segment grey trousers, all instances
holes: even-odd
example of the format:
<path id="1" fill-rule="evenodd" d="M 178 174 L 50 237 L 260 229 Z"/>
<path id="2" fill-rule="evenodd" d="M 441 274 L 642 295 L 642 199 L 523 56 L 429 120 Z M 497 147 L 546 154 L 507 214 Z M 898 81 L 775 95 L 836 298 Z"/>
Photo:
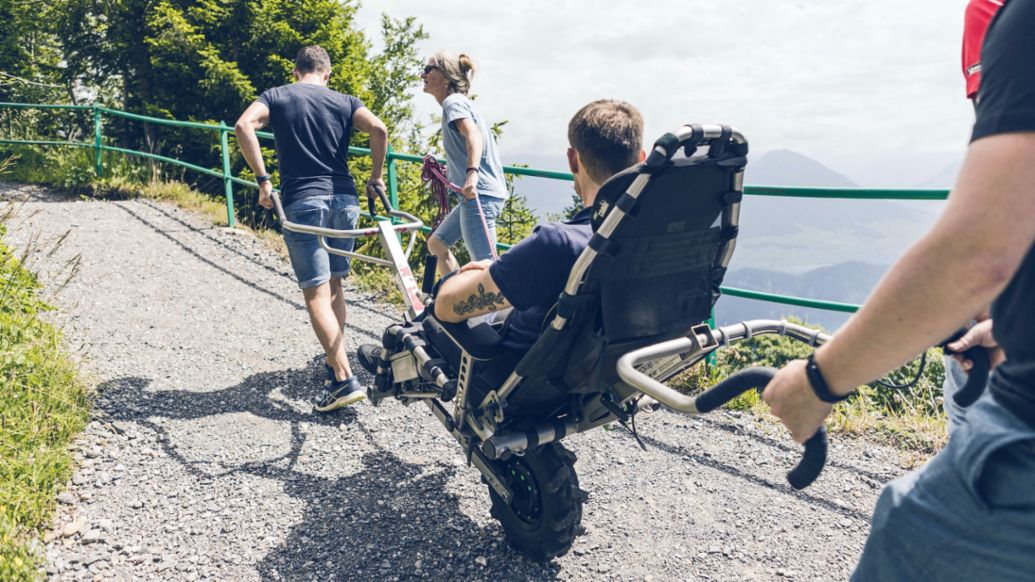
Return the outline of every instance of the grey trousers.
<path id="1" fill-rule="evenodd" d="M 948 446 L 920 469 L 888 484 L 880 496 L 873 515 L 871 532 L 852 580 L 857 582 L 934 580 L 941 581 L 1035 581 L 1035 430 L 998 404 L 993 398 L 984 397 L 968 409 L 959 426 L 951 435 Z"/>

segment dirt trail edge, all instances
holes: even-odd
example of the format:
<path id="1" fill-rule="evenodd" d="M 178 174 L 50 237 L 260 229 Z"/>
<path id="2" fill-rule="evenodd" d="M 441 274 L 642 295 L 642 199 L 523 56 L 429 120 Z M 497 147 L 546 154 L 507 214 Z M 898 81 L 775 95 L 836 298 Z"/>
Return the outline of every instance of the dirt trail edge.
<path id="1" fill-rule="evenodd" d="M 79 201 L 37 188 L 0 184 L 0 206 L 28 195 L 11 224 L 8 242 L 21 249 L 33 239 L 40 249 L 69 233 L 53 255 L 38 254 L 32 263 L 50 289 L 71 349 L 81 354 L 85 374 L 98 385 L 94 417 L 77 444 L 79 464 L 46 541 L 47 575 L 56 580 L 377 580 L 426 579 L 501 580 L 847 580 L 865 541 L 870 513 L 882 483 L 901 473 L 895 451 L 833 437 L 830 466 L 809 490 L 793 493 L 782 476 L 801 454 L 784 432 L 744 414 L 721 412 L 697 419 L 660 411 L 638 419 L 645 453 L 623 429 L 597 430 L 564 440 L 577 455 L 579 483 L 588 493 L 581 535 L 570 553 L 546 565 L 530 562 L 508 547 L 489 511 L 489 496 L 475 469 L 464 466 L 461 451 L 423 406 L 362 405 L 327 415 L 313 413 L 310 404 L 319 395 L 322 361 L 289 266 L 247 234 L 221 229 L 172 206 L 143 200 L 114 202 Z M 399 310 L 352 290 L 347 331 L 349 346 L 376 341 Z M 80 254 L 77 276 L 58 291 L 61 267 Z"/>

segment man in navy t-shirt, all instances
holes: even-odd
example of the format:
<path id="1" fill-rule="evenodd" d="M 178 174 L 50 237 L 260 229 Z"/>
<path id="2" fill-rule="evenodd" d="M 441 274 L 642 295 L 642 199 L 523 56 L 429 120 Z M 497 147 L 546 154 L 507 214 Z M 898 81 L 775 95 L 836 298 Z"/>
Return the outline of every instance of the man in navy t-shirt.
<path id="1" fill-rule="evenodd" d="M 611 176 L 642 160 L 644 156 L 642 148 L 643 119 L 638 110 L 626 102 L 615 100 L 599 100 L 587 104 L 574 115 L 568 126 L 569 147 L 567 154 L 569 167 L 574 177 L 574 187 L 583 204 L 583 209 L 570 220 L 539 226 L 530 236 L 513 247 L 494 263 L 487 260 L 467 264 L 455 275 L 442 284 L 435 302 L 435 316 L 442 321 L 458 322 L 513 306 L 503 341 L 506 348 L 522 356 L 537 339 L 545 317 L 562 292 L 572 267 L 592 236 L 590 215 L 599 188 Z"/>
<path id="2" fill-rule="evenodd" d="M 259 205 L 272 208 L 272 184 L 266 169 L 255 131 L 268 124 L 272 126 L 281 180 L 282 203 L 288 220 L 295 223 L 339 230 L 354 229 L 360 212 L 356 187 L 347 162 L 348 147 L 354 128 L 370 135 L 372 166 L 366 194 L 374 188 L 385 188 L 381 177 L 387 146 L 387 131 L 383 123 L 356 98 L 327 88 L 332 66 L 327 52 L 319 46 L 306 46 L 298 52 L 293 73 L 296 83 L 267 90 L 242 114 L 235 127 L 240 149 L 259 182 Z M 342 284 L 349 271 L 349 258 L 325 251 L 315 235 L 285 231 L 284 235 L 293 268 L 304 297 L 313 328 L 326 354 L 328 375 L 331 385 L 328 395 L 317 403 L 316 410 L 323 412 L 357 402 L 365 397 L 362 388 L 350 369 L 345 350 L 343 331 L 347 313 Z M 344 251 L 352 251 L 354 239 L 329 239 L 328 245 Z"/>
<path id="3" fill-rule="evenodd" d="M 953 332 L 986 306 L 993 303 L 994 335 L 1005 353 L 1005 361 L 996 367 L 989 382 L 992 398 L 982 399 L 968 409 L 965 422 L 951 435 L 949 445 L 919 470 L 887 485 L 874 511 L 871 532 L 852 580 L 1031 580 L 1035 571 L 1035 391 L 1035 65 L 1035 0 L 1007 0 L 990 25 L 981 53 L 982 77 L 972 138 L 961 172 L 945 209 L 935 226 L 893 266 L 858 313 L 808 362 L 796 359 L 780 371 L 765 389 L 764 398 L 799 443 L 811 437 L 831 411 L 831 403 L 889 371 Z"/>

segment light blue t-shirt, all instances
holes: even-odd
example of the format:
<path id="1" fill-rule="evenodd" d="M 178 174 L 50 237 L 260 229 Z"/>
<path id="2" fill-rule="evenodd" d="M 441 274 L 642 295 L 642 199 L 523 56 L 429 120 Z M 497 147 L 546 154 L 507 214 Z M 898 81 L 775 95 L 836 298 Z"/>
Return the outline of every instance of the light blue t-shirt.
<path id="1" fill-rule="evenodd" d="M 502 167 L 495 141 L 491 135 L 489 128 L 468 97 L 460 93 L 452 93 L 442 102 L 442 140 L 446 155 L 449 180 L 461 188 L 466 180 L 467 159 L 466 140 L 456 126 L 455 122 L 462 119 L 471 119 L 482 133 L 483 146 L 477 189 L 480 195 L 505 199 L 509 197 Z"/>

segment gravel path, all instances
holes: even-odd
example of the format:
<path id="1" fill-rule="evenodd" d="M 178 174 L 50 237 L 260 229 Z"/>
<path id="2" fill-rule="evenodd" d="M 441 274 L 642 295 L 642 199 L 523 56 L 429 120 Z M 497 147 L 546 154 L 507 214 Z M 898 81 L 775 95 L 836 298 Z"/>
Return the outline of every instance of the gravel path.
<path id="1" fill-rule="evenodd" d="M 220 229 L 171 206 L 146 201 L 90 202 L 68 199 L 35 188 L 0 184 L 0 199 L 31 195 L 12 223 L 9 243 L 48 250 L 67 231 L 68 236 L 52 256 L 37 252 L 35 264 L 60 310 L 56 317 L 98 391 L 93 421 L 77 442 L 79 465 L 46 539 L 47 573 L 57 580 L 217 580 L 454 579 L 477 580 L 846 580 L 865 540 L 869 515 L 882 483 L 900 473 L 895 451 L 834 437 L 829 468 L 806 493 L 791 492 L 782 475 L 800 453 L 784 433 L 749 416 L 727 411 L 696 419 L 658 411 L 638 421 L 646 452 L 622 429 L 598 430 L 565 439 L 577 456 L 580 485 L 589 493 L 583 521 L 585 529 L 570 553 L 546 565 L 531 563 L 509 548 L 489 512 L 489 497 L 475 469 L 466 467 L 457 446 L 423 406 L 364 405 L 327 415 L 313 414 L 310 403 L 320 392 L 319 352 L 288 265 L 247 234 Z M 398 313 L 371 296 L 352 292 L 348 330 L 350 346 L 375 340 Z M 75 255 L 81 255 L 75 277 L 58 290 Z"/>

